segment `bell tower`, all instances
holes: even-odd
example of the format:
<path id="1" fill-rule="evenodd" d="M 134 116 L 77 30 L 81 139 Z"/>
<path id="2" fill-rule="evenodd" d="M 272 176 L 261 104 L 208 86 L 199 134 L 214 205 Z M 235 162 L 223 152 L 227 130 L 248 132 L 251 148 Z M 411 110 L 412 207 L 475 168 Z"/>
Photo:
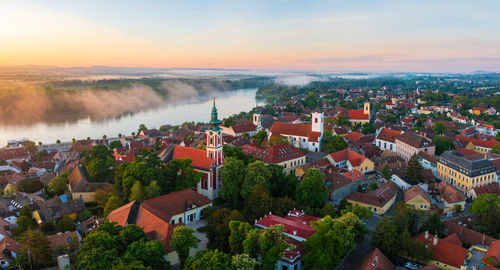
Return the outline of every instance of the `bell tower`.
<path id="1" fill-rule="evenodd" d="M 213 101 L 213 106 L 211 114 L 210 127 L 205 131 L 206 135 L 206 149 L 207 157 L 213 159 L 215 162 L 215 166 L 220 166 L 223 162 L 223 149 L 221 129 L 219 126 L 221 122 L 218 118 L 218 113 L 215 104 L 215 97 Z"/>
<path id="2" fill-rule="evenodd" d="M 364 105 L 364 114 L 366 114 L 370 115 L 370 104 L 369 102 L 365 102 Z"/>

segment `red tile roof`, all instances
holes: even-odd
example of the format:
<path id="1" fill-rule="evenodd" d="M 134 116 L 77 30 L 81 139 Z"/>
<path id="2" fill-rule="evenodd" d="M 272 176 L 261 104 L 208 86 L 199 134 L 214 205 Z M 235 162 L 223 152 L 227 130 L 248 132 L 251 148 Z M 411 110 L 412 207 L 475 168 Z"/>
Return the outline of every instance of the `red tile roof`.
<path id="1" fill-rule="evenodd" d="M 0 149 L 0 159 L 7 160 L 18 158 L 25 158 L 29 156 L 29 152 L 24 149 L 25 148 L 19 147 L 15 147 L 17 148 L 4 148 Z"/>
<path id="2" fill-rule="evenodd" d="M 456 147 L 452 150 L 454 150 L 460 153 L 461 154 L 465 155 L 465 156 L 477 154 L 477 152 L 463 148 L 464 147 L 454 146 Z"/>
<path id="3" fill-rule="evenodd" d="M 415 148 L 421 148 L 434 146 L 434 144 L 429 140 L 425 137 L 424 137 L 412 132 L 407 131 L 402 133 L 395 139 L 402 142 Z"/>
<path id="4" fill-rule="evenodd" d="M 270 132 L 274 135 L 289 135 L 294 136 L 307 137 L 309 141 L 314 142 L 318 142 L 321 135 L 321 132 L 312 132 L 312 125 L 308 124 L 300 123 L 290 123 L 278 122 L 274 122 L 272 128 L 271 126 Z"/>
<path id="5" fill-rule="evenodd" d="M 356 167 L 360 165 L 367 158 L 349 149 L 345 149 L 345 150 L 338 151 L 334 153 L 330 154 L 331 158 L 337 163 L 342 161 L 345 160 L 349 160 L 349 161 L 353 167 Z"/>
<path id="6" fill-rule="evenodd" d="M 430 247 L 433 252 L 433 256 L 432 260 L 452 266 L 458 268 L 462 266 L 466 258 L 468 253 L 467 249 L 455 244 L 449 242 L 442 239 L 437 239 L 437 245 L 434 245 L 433 243 L 435 236 L 429 233 L 427 239 L 425 239 L 425 233 L 421 233 L 413 237 L 414 240 L 420 241 L 426 244 L 426 246 Z"/>
<path id="7" fill-rule="evenodd" d="M 67 245 L 71 243 L 74 241 L 78 242 L 78 238 L 76 232 L 74 231 L 75 232 L 58 233 L 54 235 L 48 235 L 47 238 L 50 242 L 50 246 L 52 250 L 56 250 L 57 247 L 63 245 Z"/>
<path id="8" fill-rule="evenodd" d="M 462 246 L 462 243 L 460 239 L 456 233 L 454 233 L 450 235 L 443 239 L 445 241 L 447 241 L 458 246 Z"/>
<path id="9" fill-rule="evenodd" d="M 493 194 L 498 194 L 496 195 L 500 196 L 500 183 L 492 183 L 481 187 L 477 187 L 473 189 L 476 195 L 478 196 L 482 194 L 488 194 L 486 193 Z M 498 161 L 500 161 L 499 159 Z"/>
<path id="10" fill-rule="evenodd" d="M 188 158 L 192 160 L 192 161 L 191 165 L 196 168 L 208 170 L 211 168 L 214 161 L 213 159 L 207 157 L 207 153 L 205 150 L 187 147 L 179 146 L 175 146 L 173 155 L 172 159 L 184 159 Z"/>
<path id="11" fill-rule="evenodd" d="M 395 267 L 389 259 L 377 248 L 375 248 L 375 249 L 363 257 L 358 265 L 356 269 L 359 270 L 393 270 Z"/>
<path id="12" fill-rule="evenodd" d="M 354 182 L 362 178 L 363 177 L 363 173 L 356 169 L 354 169 L 352 170 L 342 174 L 344 176 L 348 178 L 353 182 Z"/>
<path id="13" fill-rule="evenodd" d="M 257 128 L 253 123 L 253 122 L 248 120 L 244 120 L 230 127 L 236 134 L 241 133 L 256 131 L 256 127 Z"/>
<path id="14" fill-rule="evenodd" d="M 473 245 L 478 245 L 489 246 L 496 240 L 491 237 L 479 232 L 472 229 L 466 226 L 458 224 L 457 221 L 452 220 L 448 220 L 443 222 L 444 227 L 443 232 L 450 235 L 455 234 L 458 236 L 461 242 L 466 243 Z"/>
<path id="15" fill-rule="evenodd" d="M 488 264 L 491 264 L 488 262 L 488 258 L 491 258 L 492 262 L 493 266 L 494 265 L 500 262 L 500 240 L 497 240 L 491 244 L 489 248 L 482 261 Z"/>
<path id="16" fill-rule="evenodd" d="M 365 114 L 364 111 L 364 109 L 360 109 L 356 110 L 348 110 L 348 115 L 349 119 L 356 120 L 369 120 L 369 114 Z"/>
<path id="17" fill-rule="evenodd" d="M 146 200 L 142 203 L 141 207 L 143 207 L 170 222 L 171 217 L 184 212 L 193 205 L 200 207 L 210 204 L 212 201 L 190 188 L 175 192 L 164 195 Z"/>
<path id="18" fill-rule="evenodd" d="M 462 202 L 466 200 L 466 197 L 459 191 L 450 185 L 449 185 L 445 182 L 439 182 L 441 183 L 436 183 L 435 186 L 437 188 L 440 195 L 446 202 L 451 203 L 455 203 Z"/>
<path id="19" fill-rule="evenodd" d="M 354 192 L 348 195 L 346 199 L 371 205 L 382 207 L 397 195 L 398 188 L 393 182 L 389 181 L 386 183 L 382 184 L 382 186 L 375 190 L 367 193 L 359 192 Z"/>
<path id="20" fill-rule="evenodd" d="M 303 152 L 296 148 L 285 143 L 282 144 L 276 145 L 264 149 L 252 144 L 246 144 L 241 147 L 243 153 L 254 156 L 254 157 L 262 159 L 265 162 L 269 164 L 274 164 L 306 156 Z"/>
<path id="21" fill-rule="evenodd" d="M 429 194 L 423 190 L 420 186 L 416 185 L 417 186 L 413 186 L 409 189 L 404 192 L 404 201 L 405 203 L 417 196 L 420 196 L 428 202 L 431 203 L 431 199 Z"/>
<path id="22" fill-rule="evenodd" d="M 268 228 L 273 225 L 281 224 L 284 225 L 284 232 L 291 236 L 295 236 L 303 238 L 307 238 L 315 233 L 317 231 L 310 225 L 311 221 L 318 221 L 322 219 L 318 218 L 304 214 L 303 211 L 296 210 L 292 210 L 287 216 L 283 217 L 276 216 L 271 214 L 264 217 L 256 222 L 255 225 L 257 227 L 264 228 Z"/>
<path id="23" fill-rule="evenodd" d="M 133 201 L 120 207 L 110 212 L 107 217 L 110 221 L 117 222 L 118 225 L 123 226 L 127 225 L 127 221 L 131 211 L 132 207 L 136 202 L 137 201 Z"/>
<path id="24" fill-rule="evenodd" d="M 352 131 L 354 132 L 352 132 L 345 136 L 344 137 L 347 141 L 351 142 L 355 142 L 359 141 L 361 136 L 363 136 L 363 134 L 358 132 Z"/>
<path id="25" fill-rule="evenodd" d="M 487 148 L 493 148 L 494 146 L 495 145 L 500 143 L 500 142 L 497 141 L 493 139 L 485 140 L 476 139 L 471 137 L 467 137 L 462 135 L 456 135 L 455 139 L 458 140 L 462 141 L 466 141 L 470 142 L 475 146 L 477 146 Z"/>

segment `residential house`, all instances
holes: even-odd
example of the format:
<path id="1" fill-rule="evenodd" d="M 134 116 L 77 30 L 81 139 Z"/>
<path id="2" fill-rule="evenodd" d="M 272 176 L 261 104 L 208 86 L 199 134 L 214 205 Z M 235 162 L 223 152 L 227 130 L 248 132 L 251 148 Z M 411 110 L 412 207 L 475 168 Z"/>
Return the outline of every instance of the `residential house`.
<path id="1" fill-rule="evenodd" d="M 413 237 L 413 239 L 424 243 L 428 247 L 432 250 L 433 256 L 429 263 L 438 267 L 442 269 L 454 269 L 458 270 L 462 269 L 466 270 L 465 263 L 468 256 L 468 250 L 464 248 L 460 245 L 453 241 L 442 239 L 440 239 L 433 235 L 427 232 L 423 232 Z"/>
<path id="2" fill-rule="evenodd" d="M 435 155 L 435 147 L 431 140 L 427 139 L 427 138 L 408 131 L 405 131 L 398 136 L 395 140 L 396 148 L 396 154 L 397 154 L 407 161 L 415 154 L 422 152 L 428 153 L 430 155 Z"/>
<path id="3" fill-rule="evenodd" d="M 396 152 L 396 142 L 395 144 L 396 138 L 404 131 L 390 129 L 388 128 L 383 127 L 383 128 L 378 129 L 376 133 L 375 145 L 379 147 L 382 151 L 386 150 L 390 150 L 391 151 Z"/>
<path id="4" fill-rule="evenodd" d="M 438 157 L 429 154 L 425 152 L 419 152 L 418 155 L 418 159 L 421 166 L 425 169 L 431 170 L 434 177 L 438 176 L 437 175 L 437 169 Z"/>
<path id="5" fill-rule="evenodd" d="M 404 202 L 407 204 L 411 205 L 416 209 L 418 210 L 429 211 L 432 203 L 430 196 L 423 188 L 417 185 L 413 186 L 404 192 Z"/>
<path id="6" fill-rule="evenodd" d="M 455 140 L 459 146 L 461 146 L 468 150 L 472 150 L 482 154 L 487 154 L 491 153 L 492 150 L 495 145 L 500 143 L 500 142 L 499 142 L 492 138 L 486 139 L 477 139 L 472 137 L 468 137 L 461 135 L 456 135 Z"/>
<path id="7" fill-rule="evenodd" d="M 394 203 L 396 200 L 398 188 L 393 182 L 389 181 L 385 182 L 378 188 L 376 190 L 365 193 L 361 192 L 354 192 L 348 195 L 345 199 L 350 203 L 369 208 L 373 213 L 382 215 L 386 213 Z"/>
<path id="8" fill-rule="evenodd" d="M 18 255 L 20 255 L 21 245 L 21 244 L 9 236 L 8 235 L 0 234 L 0 266 L 3 270 L 4 269 L 8 268 L 12 263 L 14 263 Z"/>
<path id="9" fill-rule="evenodd" d="M 491 246 L 490 245 L 497 240 L 483 233 L 474 230 L 468 227 L 466 223 L 458 220 L 451 219 L 443 222 L 443 227 L 442 232 L 448 235 L 456 234 L 462 243 L 466 243 L 470 245 L 479 245 L 485 247 Z"/>
<path id="10" fill-rule="evenodd" d="M 282 144 L 276 145 L 265 148 L 262 148 L 256 145 L 250 144 L 243 145 L 241 148 L 243 153 L 260 159 L 264 162 L 268 164 L 273 164 L 282 166 L 285 174 L 292 172 L 298 167 L 306 163 L 306 157 L 304 153 L 298 149 L 288 144 L 284 143 Z"/>
<path id="11" fill-rule="evenodd" d="M 494 182 L 483 186 L 470 189 L 466 194 L 468 198 L 474 199 L 478 196 L 482 194 L 496 194 L 500 197 L 500 183 L 496 182 Z M 498 180 L 498 176 L 497 174 L 497 178 Z"/>
<path id="12" fill-rule="evenodd" d="M 66 200 L 63 195 L 63 200 L 59 197 L 42 202 L 38 203 L 39 209 L 32 212 L 35 219 L 40 226 L 48 222 L 52 222 L 60 219 L 66 215 L 69 215 L 72 219 L 76 219 L 78 213 L 82 212 L 85 208 L 84 202 L 82 198 L 78 198 L 73 200 Z"/>
<path id="13" fill-rule="evenodd" d="M 461 210 L 465 209 L 466 198 L 461 192 L 445 182 L 440 182 L 436 183 L 429 184 L 429 193 L 435 196 L 437 200 L 441 202 L 442 204 L 441 210 L 445 213 L 455 212 L 456 207 L 460 207 Z"/>
<path id="14" fill-rule="evenodd" d="M 94 195 L 96 190 L 105 188 L 111 186 L 111 184 L 103 182 L 89 182 L 87 179 L 86 174 L 84 169 L 81 165 L 77 165 L 73 170 L 68 177 L 68 190 L 71 195 L 73 199 L 82 198 L 84 202 L 91 202 L 95 201 Z"/>
<path id="15" fill-rule="evenodd" d="M 184 222 L 191 222 L 199 220 L 203 209 L 212 205 L 210 200 L 191 189 L 183 190 L 147 200 L 140 204 L 134 201 L 112 211 L 107 217 L 110 221 L 117 222 L 118 225 L 124 226 L 128 224 L 134 224 L 142 228 L 145 233 L 152 239 L 159 240 L 164 247 L 166 256 L 166 260 L 173 264 L 179 263 L 178 255 L 170 245 L 174 227 L 184 225 Z M 196 249 L 190 249 L 190 256 L 194 256 Z"/>
<path id="16" fill-rule="evenodd" d="M 324 114 L 315 112 L 311 114 L 311 124 L 297 123 L 274 122 L 270 130 L 269 135 L 269 139 L 273 136 L 279 135 L 287 138 L 291 142 L 294 147 L 307 149 L 308 151 L 315 152 L 320 152 L 321 148 L 320 143 L 323 136 Z"/>
<path id="17" fill-rule="evenodd" d="M 499 263 L 500 265 L 500 240 L 497 240 L 491 244 L 488 249 L 486 253 L 481 261 L 479 266 L 481 267 L 494 266 L 498 266 Z"/>
<path id="18" fill-rule="evenodd" d="M 395 267 L 393 263 L 382 253 L 382 251 L 377 248 L 375 248 L 375 249 L 363 257 L 359 263 L 356 269 L 357 270 L 391 270 L 395 269 Z"/>
<path id="19" fill-rule="evenodd" d="M 227 127 L 223 126 L 219 126 L 222 128 L 222 132 L 224 135 L 228 135 L 237 137 L 241 136 L 246 133 L 247 134 L 251 136 L 255 135 L 258 131 L 257 126 L 253 124 L 253 122 L 249 120 L 244 120 L 237 122 L 235 125 Z"/>
<path id="20" fill-rule="evenodd" d="M 328 155 L 325 158 L 333 165 L 340 168 L 345 168 L 349 170 L 355 169 L 365 174 L 374 170 L 374 163 L 369 159 L 349 149 L 345 149 Z"/>
<path id="21" fill-rule="evenodd" d="M 316 231 L 311 224 L 312 221 L 318 221 L 322 219 L 307 215 L 303 211 L 293 209 L 285 217 L 281 217 L 270 214 L 265 216 L 260 219 L 255 221 L 254 227 L 261 229 L 268 228 L 273 225 L 284 225 L 284 233 L 288 238 L 288 243 L 295 247 L 292 249 L 287 249 L 284 253 L 283 258 L 276 263 L 275 269 L 301 270 L 303 267 L 302 262 L 302 258 L 305 254 L 303 244 L 307 238 L 313 235 Z"/>

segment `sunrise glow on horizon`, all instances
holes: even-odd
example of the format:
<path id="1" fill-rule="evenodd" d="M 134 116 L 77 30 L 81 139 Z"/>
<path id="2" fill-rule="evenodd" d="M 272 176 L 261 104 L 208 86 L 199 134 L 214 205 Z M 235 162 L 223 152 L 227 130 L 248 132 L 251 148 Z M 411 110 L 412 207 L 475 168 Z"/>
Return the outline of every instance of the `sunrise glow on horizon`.
<path id="1" fill-rule="evenodd" d="M 500 1 L 355 1 L 284 1 L 185 1 L 180 2 L 157 1 L 50 1 L 24 1 L 4 1 L 0 10 L 0 65 L 92 66 L 96 65 L 183 68 L 271 69 L 284 70 L 390 71 L 467 72 L 479 70 L 500 71 Z"/>

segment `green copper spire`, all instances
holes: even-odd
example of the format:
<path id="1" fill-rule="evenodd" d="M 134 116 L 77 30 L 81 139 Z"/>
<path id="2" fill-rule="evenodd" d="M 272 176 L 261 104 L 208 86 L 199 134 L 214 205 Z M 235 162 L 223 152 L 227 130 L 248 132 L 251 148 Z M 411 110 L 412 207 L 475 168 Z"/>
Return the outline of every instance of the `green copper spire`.
<path id="1" fill-rule="evenodd" d="M 222 129 L 218 126 L 222 123 L 220 122 L 222 121 L 218 120 L 218 113 L 215 104 L 215 98 L 214 96 L 213 102 L 213 106 L 211 114 L 211 119 L 209 123 L 211 124 L 210 130 L 217 131 L 221 130 Z"/>

